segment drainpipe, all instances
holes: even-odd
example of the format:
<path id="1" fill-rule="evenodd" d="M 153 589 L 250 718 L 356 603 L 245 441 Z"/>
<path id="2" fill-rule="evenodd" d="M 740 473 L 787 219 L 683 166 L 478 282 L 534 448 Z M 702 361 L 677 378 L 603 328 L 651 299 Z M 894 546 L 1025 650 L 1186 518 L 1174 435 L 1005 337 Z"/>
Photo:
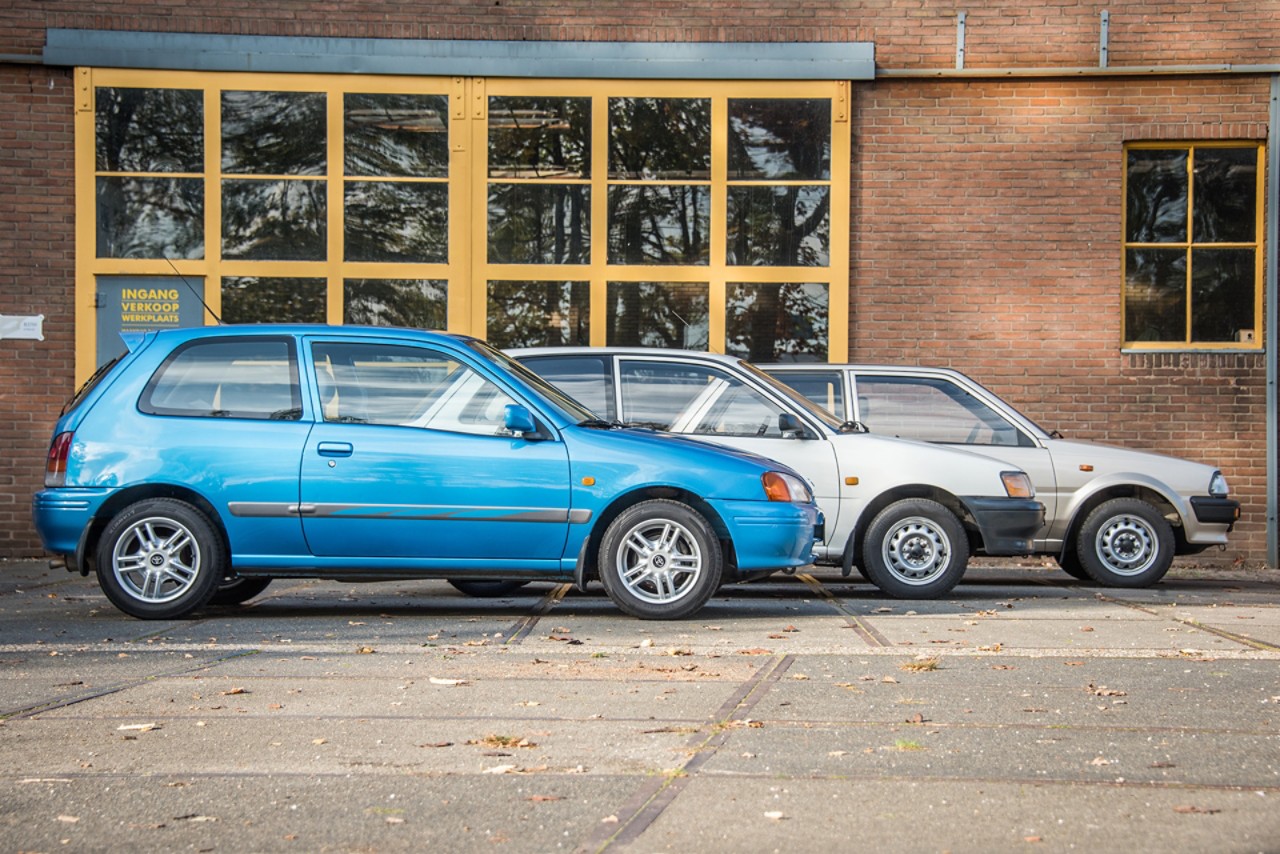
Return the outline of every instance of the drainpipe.
<path id="1" fill-rule="evenodd" d="M 1271 77 L 1270 94 L 1266 213 L 1265 330 L 1266 369 L 1266 417 L 1267 565 L 1273 568 L 1280 567 L 1280 535 L 1277 531 L 1280 514 L 1278 510 L 1277 483 L 1280 478 L 1280 437 L 1277 424 L 1277 349 L 1280 342 L 1277 325 L 1280 290 L 1277 285 L 1280 247 L 1280 169 L 1280 72 Z"/>

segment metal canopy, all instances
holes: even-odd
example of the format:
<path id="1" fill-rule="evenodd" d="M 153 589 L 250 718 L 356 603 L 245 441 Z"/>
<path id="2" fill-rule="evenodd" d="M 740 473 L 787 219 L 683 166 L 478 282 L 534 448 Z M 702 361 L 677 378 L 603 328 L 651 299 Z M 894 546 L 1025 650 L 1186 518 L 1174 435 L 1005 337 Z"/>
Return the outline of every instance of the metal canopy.
<path id="1" fill-rule="evenodd" d="M 873 43 L 680 43 L 422 40 L 244 36 L 50 28 L 43 56 L 45 65 L 211 71 L 613 79 L 854 80 L 875 79 Z"/>

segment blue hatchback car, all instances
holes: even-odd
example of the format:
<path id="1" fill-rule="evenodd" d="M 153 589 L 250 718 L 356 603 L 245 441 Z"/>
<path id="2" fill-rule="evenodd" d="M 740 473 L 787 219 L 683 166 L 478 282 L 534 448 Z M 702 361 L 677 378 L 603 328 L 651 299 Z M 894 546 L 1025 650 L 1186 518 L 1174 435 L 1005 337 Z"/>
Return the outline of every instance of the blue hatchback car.
<path id="1" fill-rule="evenodd" d="M 406 329 L 253 325 L 171 330 L 138 336 L 119 360 L 104 367 L 71 400 L 55 427 L 43 490 L 33 498 L 34 521 L 46 548 L 82 575 L 94 571 L 106 596 L 123 611 L 138 618 L 172 619 L 213 603 L 234 604 L 250 599 L 275 578 L 321 577 L 343 580 L 447 578 L 466 591 L 505 589 L 531 580 L 601 582 L 618 608 L 643 619 L 681 618 L 696 612 L 721 584 L 806 565 L 823 520 L 807 483 L 792 470 L 762 457 L 605 422 L 484 342 L 460 336 Z"/>

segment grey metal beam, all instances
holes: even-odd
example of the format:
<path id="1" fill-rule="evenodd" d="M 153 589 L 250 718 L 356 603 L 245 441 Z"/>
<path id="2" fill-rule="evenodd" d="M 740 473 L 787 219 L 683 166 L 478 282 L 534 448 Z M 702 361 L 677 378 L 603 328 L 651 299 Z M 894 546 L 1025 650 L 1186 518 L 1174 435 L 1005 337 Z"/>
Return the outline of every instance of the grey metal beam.
<path id="1" fill-rule="evenodd" d="M 1277 321 L 1280 316 L 1280 288 L 1278 284 L 1278 252 L 1280 248 L 1280 131 L 1280 73 L 1271 77 L 1268 150 L 1265 253 L 1266 257 L 1265 285 L 1266 419 L 1266 516 L 1267 564 L 1274 568 L 1280 567 L 1280 500 L 1278 496 L 1280 477 L 1280 429 L 1277 424 L 1277 369 L 1278 365 L 1277 350 L 1280 343 Z"/>
<path id="2" fill-rule="evenodd" d="M 850 80 L 871 80 L 875 75 L 873 43 L 681 43 L 422 40 L 252 36 L 65 29 L 47 29 L 44 57 L 45 65 L 215 71 L 384 74 L 395 75 L 624 79 Z"/>

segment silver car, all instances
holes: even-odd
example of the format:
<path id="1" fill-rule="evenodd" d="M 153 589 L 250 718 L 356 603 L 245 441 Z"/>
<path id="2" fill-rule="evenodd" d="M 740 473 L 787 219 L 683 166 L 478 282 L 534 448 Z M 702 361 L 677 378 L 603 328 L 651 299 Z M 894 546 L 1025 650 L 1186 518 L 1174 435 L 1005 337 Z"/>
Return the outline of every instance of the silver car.
<path id="1" fill-rule="evenodd" d="M 1036 552 L 1053 555 L 1071 575 L 1110 586 L 1139 587 L 1156 583 L 1166 574 L 1175 555 L 1193 554 L 1215 545 L 1224 545 L 1239 514 L 1239 503 L 1231 498 L 1225 477 L 1214 467 L 1163 455 L 1064 439 L 1059 433 L 1046 431 L 971 378 L 950 369 L 860 365 L 777 364 L 759 366 L 840 419 L 860 422 L 877 434 L 907 438 L 988 454 L 1028 472 L 1046 509 L 1046 524 L 1036 535 Z"/>
<path id="2" fill-rule="evenodd" d="M 755 452 L 786 463 L 810 480 L 826 521 L 824 537 L 816 550 L 818 562 L 842 565 L 846 576 L 855 566 L 886 593 L 899 598 L 933 598 L 947 593 L 962 577 L 970 554 L 1012 555 L 1029 554 L 1045 513 L 1025 472 L 989 457 L 875 435 L 832 415 L 740 359 L 707 353 L 637 348 L 535 348 L 508 352 L 607 420 L 681 434 Z"/>

